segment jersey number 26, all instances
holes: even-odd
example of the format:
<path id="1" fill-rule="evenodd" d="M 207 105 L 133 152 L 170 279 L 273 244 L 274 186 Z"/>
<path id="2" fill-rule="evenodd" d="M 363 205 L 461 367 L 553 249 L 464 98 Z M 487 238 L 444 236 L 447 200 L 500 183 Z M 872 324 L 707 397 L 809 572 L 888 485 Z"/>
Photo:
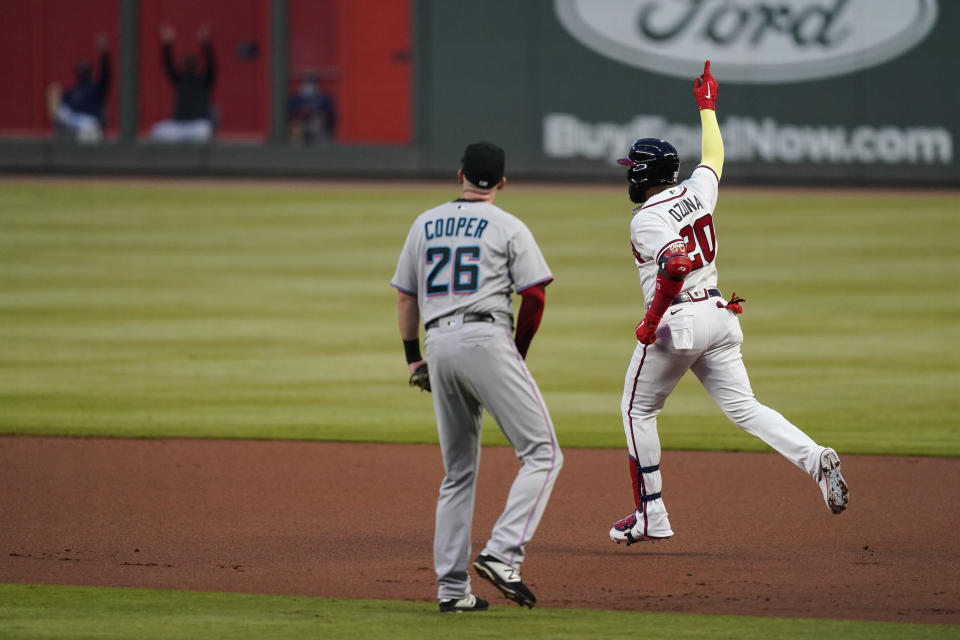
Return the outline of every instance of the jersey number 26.
<path id="1" fill-rule="evenodd" d="M 436 246 L 426 249 L 426 265 L 433 265 L 426 279 L 426 295 L 431 296 L 445 295 L 450 293 L 451 287 L 454 294 L 462 294 L 471 293 L 477 290 L 479 274 L 480 246 L 469 246 L 457 247 L 454 253 L 449 246 Z M 451 255 L 453 255 L 453 263 L 452 274 L 448 276 L 445 269 L 451 261 Z"/>

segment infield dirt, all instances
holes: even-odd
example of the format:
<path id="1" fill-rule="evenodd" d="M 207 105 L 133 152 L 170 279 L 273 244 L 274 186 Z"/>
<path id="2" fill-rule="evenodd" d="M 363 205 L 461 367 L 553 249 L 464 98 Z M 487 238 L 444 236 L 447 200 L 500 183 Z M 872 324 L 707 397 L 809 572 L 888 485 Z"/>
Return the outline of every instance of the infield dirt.
<path id="1" fill-rule="evenodd" d="M 431 554 L 435 499 L 443 471 L 436 446 L 197 440 L 148 440 L 0 437 L 0 582 L 116 586 L 425 601 L 431 608 L 436 594 Z M 663 452 L 664 494 L 676 534 L 672 540 L 626 547 L 613 544 L 606 536 L 611 523 L 633 509 L 626 458 L 623 451 L 567 449 L 566 462 L 540 528 L 529 547 L 522 573 L 543 606 L 959 624 L 960 504 L 954 497 L 960 482 L 960 459 L 842 456 L 851 495 L 850 509 L 837 517 L 827 512 L 815 483 L 777 454 Z M 473 539 L 478 553 L 503 503 L 518 464 L 509 448 L 483 449 Z M 515 606 L 484 582 L 474 579 L 474 591 L 496 606 Z"/>

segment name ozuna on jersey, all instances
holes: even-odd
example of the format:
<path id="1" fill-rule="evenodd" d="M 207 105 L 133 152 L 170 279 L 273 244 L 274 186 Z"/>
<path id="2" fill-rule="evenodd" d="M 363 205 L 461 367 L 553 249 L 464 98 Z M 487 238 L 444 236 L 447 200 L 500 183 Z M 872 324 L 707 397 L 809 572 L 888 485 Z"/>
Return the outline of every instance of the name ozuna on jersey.
<path id="1" fill-rule="evenodd" d="M 669 213 L 678 223 L 693 212 L 704 208 L 703 204 L 697 196 L 694 194 L 692 198 L 688 197 L 682 199 L 669 210 Z"/>

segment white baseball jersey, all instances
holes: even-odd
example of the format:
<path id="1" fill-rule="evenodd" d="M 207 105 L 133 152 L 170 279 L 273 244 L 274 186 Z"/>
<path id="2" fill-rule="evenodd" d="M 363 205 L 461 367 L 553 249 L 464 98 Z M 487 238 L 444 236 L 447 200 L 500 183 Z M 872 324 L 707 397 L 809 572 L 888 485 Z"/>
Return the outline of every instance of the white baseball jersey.
<path id="1" fill-rule="evenodd" d="M 653 301 L 659 259 L 664 250 L 678 242 L 685 242 L 687 254 L 692 262 L 691 272 L 685 279 L 682 291 L 717 287 L 717 271 L 715 263 L 717 252 L 717 239 L 713 224 L 713 212 L 718 198 L 718 180 L 715 172 L 706 165 L 699 165 L 690 178 L 667 190 L 657 194 L 641 206 L 636 207 L 630 225 L 631 243 L 646 306 Z"/>
<path id="2" fill-rule="evenodd" d="M 519 292 L 536 284 L 552 281 L 553 277 L 545 260 L 529 229 L 520 219 L 490 203 L 479 201 L 455 200 L 426 211 L 415 220 L 410 229 L 391 282 L 393 287 L 417 297 L 421 316 L 424 323 L 449 314 L 467 312 L 482 313 L 487 312 L 512 317 L 511 295 L 514 289 Z"/>
<path id="3" fill-rule="evenodd" d="M 698 297 L 672 306 L 660 322 L 654 344 L 637 343 L 624 382 L 621 411 L 631 465 L 636 510 L 631 535 L 661 538 L 673 536 L 663 496 L 661 469 L 661 448 L 656 421 L 669 395 L 686 372 L 691 369 L 720 408 L 737 426 L 762 440 L 822 484 L 824 475 L 819 462 L 824 449 L 776 411 L 759 403 L 753 394 L 740 349 L 743 336 L 736 313 L 727 308 L 724 297 Z M 631 223 L 631 241 L 647 307 L 654 298 L 658 259 L 664 250 L 678 242 L 684 242 L 693 267 L 683 284 L 683 292 L 717 287 L 717 239 L 713 224 L 713 213 L 718 193 L 718 180 L 713 170 L 701 164 L 686 181 L 657 194 L 635 210 Z"/>

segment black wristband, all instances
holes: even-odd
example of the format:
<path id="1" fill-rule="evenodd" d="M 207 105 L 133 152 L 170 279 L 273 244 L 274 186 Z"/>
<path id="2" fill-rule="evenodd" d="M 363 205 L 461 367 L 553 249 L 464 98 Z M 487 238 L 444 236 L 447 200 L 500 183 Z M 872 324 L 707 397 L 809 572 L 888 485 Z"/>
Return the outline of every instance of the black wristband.
<path id="1" fill-rule="evenodd" d="M 423 359 L 421 355 L 419 338 L 415 338 L 410 340 L 403 340 L 405 356 L 408 364 L 410 363 L 419 361 Z"/>

